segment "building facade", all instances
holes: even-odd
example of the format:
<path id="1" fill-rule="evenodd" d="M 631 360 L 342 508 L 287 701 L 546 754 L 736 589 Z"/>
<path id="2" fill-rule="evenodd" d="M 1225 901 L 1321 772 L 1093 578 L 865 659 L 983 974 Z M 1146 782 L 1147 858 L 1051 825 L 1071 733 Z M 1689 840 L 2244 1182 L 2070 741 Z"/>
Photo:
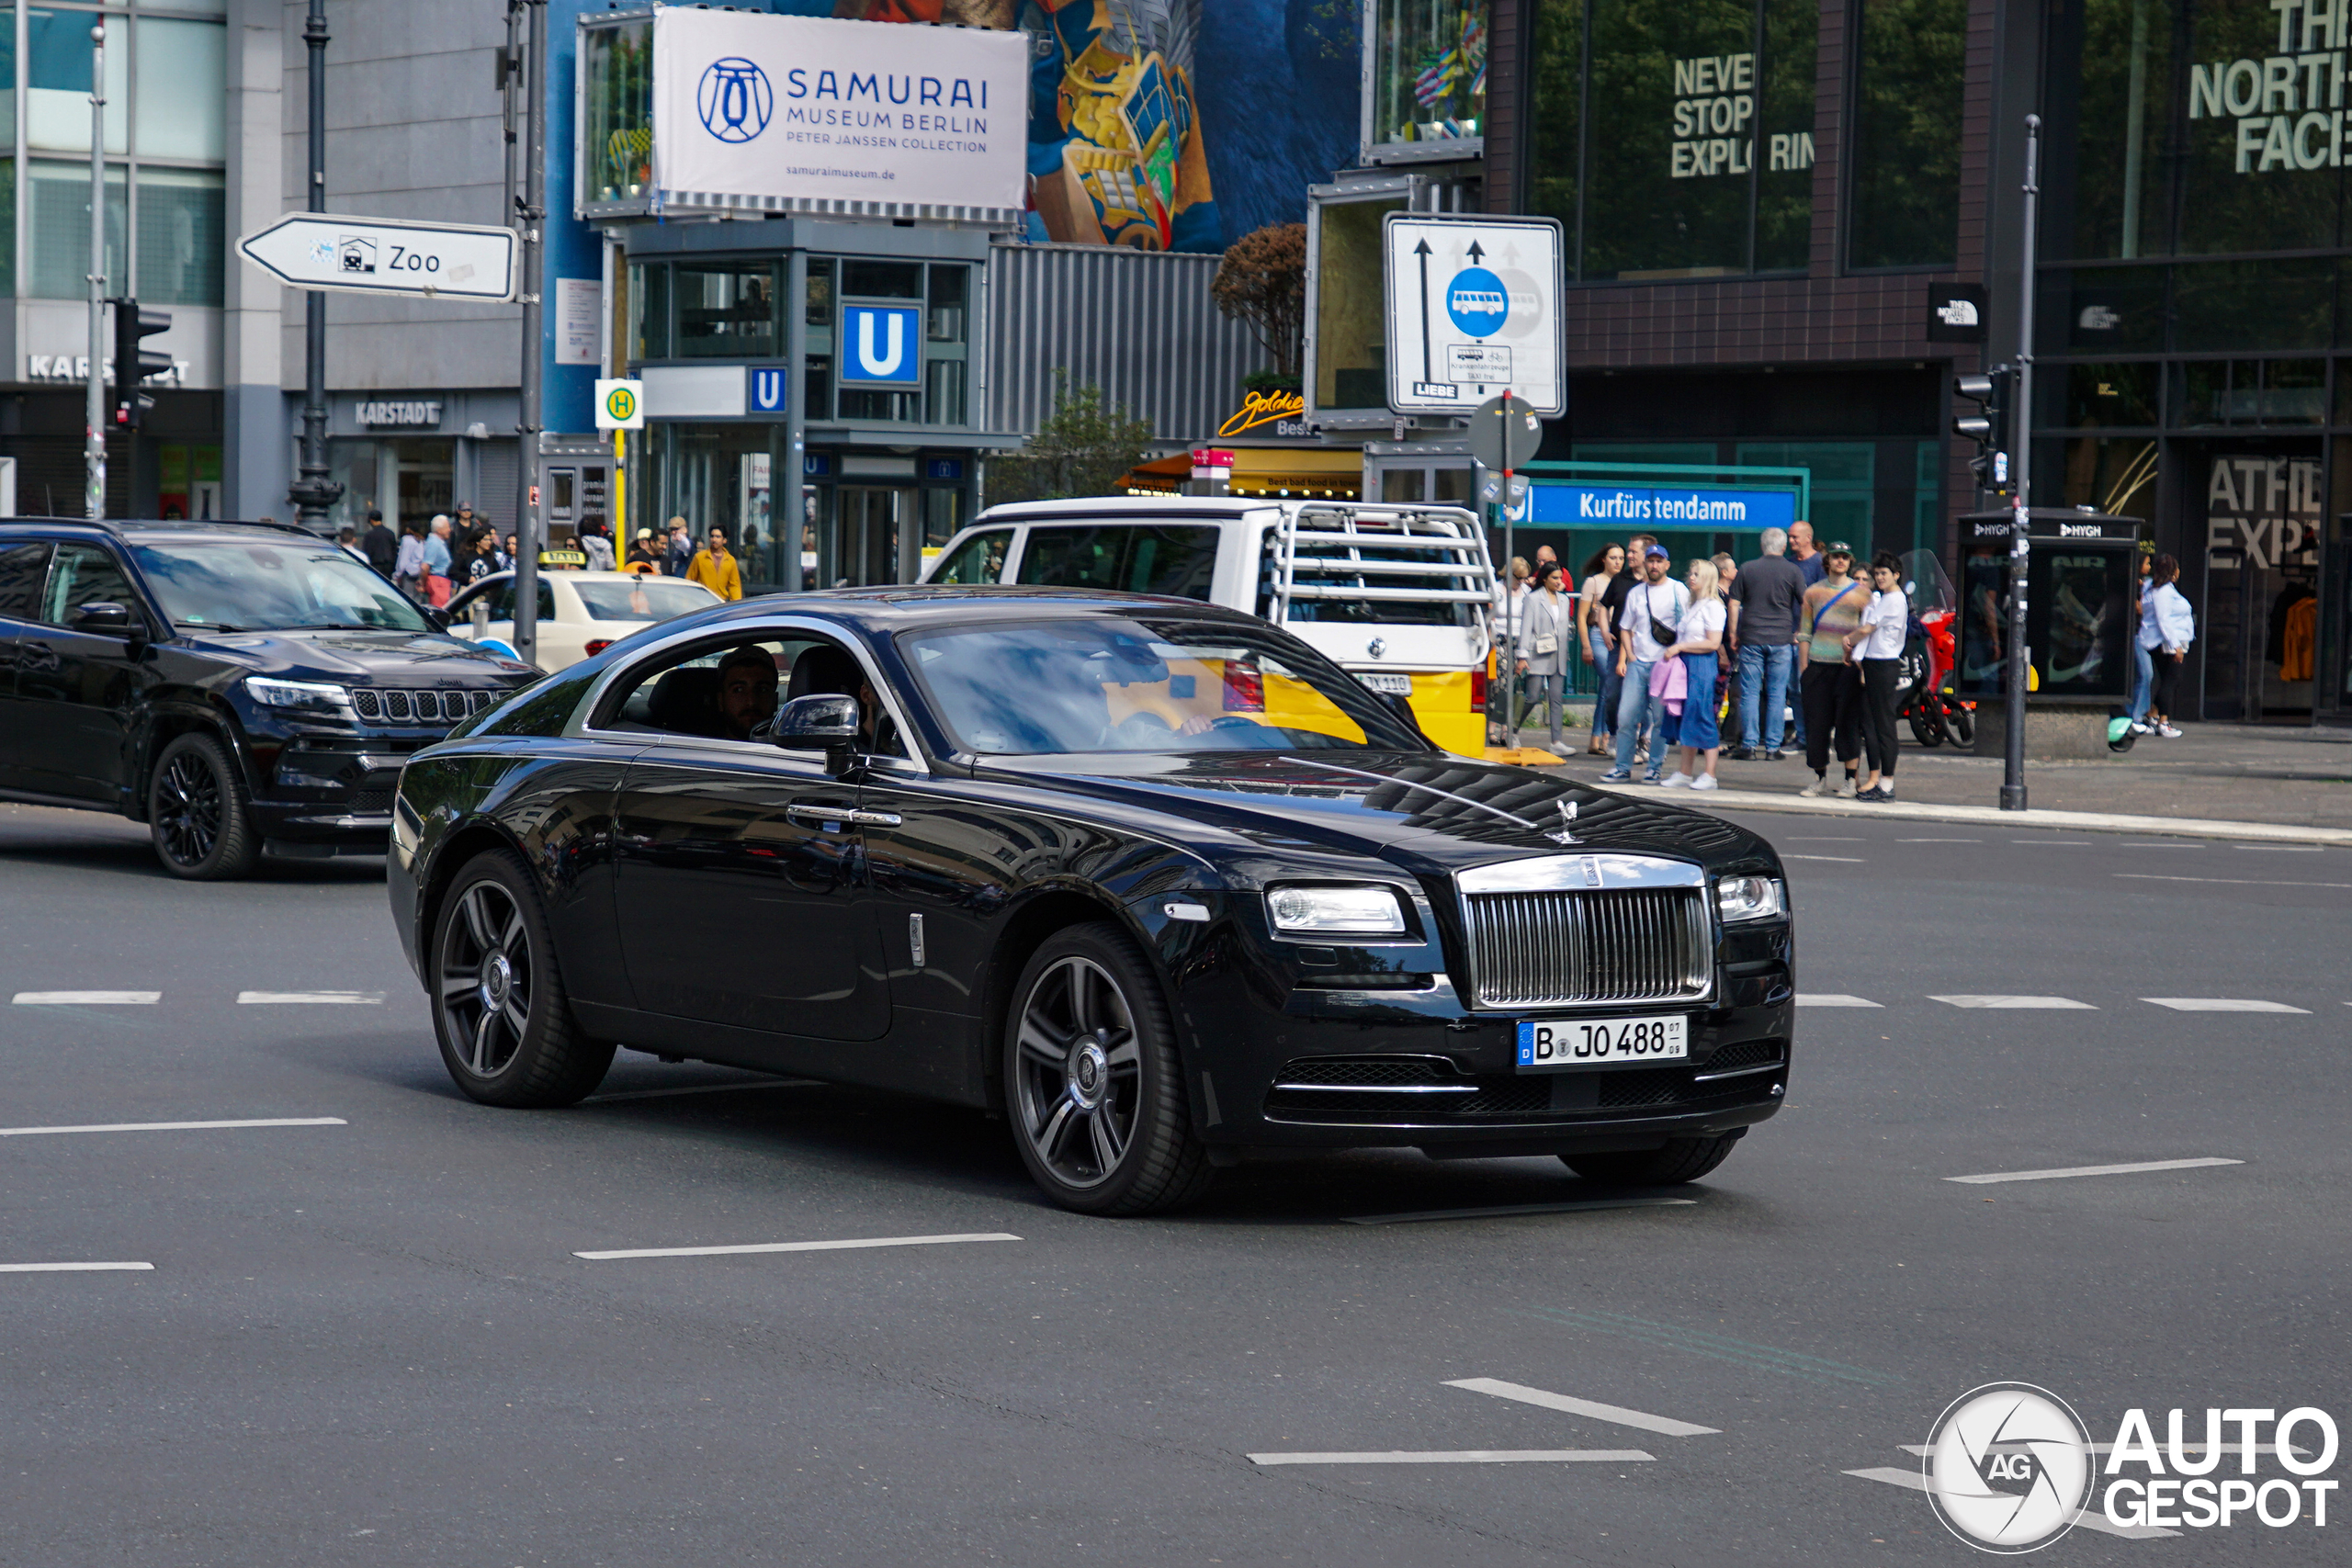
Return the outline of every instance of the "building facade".
<path id="1" fill-rule="evenodd" d="M 2145 520 L 2155 549 L 2177 558 L 2201 627 L 2186 684 L 2208 719 L 2352 722 L 2352 656 L 2344 627 L 2352 562 L 2351 235 L 2345 230 L 2347 17 L 2335 0 L 1760 0 L 1718 7 L 1648 7 L 1623 0 L 1489 0 L 1487 134 L 1475 164 L 1476 207 L 1555 216 L 1566 232 L 1571 410 L 1548 434 L 1545 458 L 1806 467 L 1816 533 L 1868 548 L 1957 550 L 1951 521 L 1979 502 L 1971 445 L 1950 436 L 1951 377 L 2017 356 L 2027 115 L 2042 118 L 2031 482 L 2036 504 L 2084 506 Z M 1982 299 L 1983 346 L 1956 342 L 1933 308 L 1972 289 Z"/>

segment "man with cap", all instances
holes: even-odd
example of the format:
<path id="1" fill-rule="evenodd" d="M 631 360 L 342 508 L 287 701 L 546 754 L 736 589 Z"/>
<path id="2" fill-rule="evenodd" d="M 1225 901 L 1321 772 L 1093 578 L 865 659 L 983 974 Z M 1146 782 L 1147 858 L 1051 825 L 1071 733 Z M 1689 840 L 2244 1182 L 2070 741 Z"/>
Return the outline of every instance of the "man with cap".
<path id="1" fill-rule="evenodd" d="M 1663 714 L 1663 699 L 1650 694 L 1650 672 L 1679 639 L 1679 627 L 1690 603 L 1689 589 L 1669 577 L 1670 555 L 1661 544 L 1650 543 L 1645 549 L 1641 579 L 1630 587 L 1616 620 L 1619 671 L 1623 681 L 1616 728 L 1615 765 L 1602 776 L 1602 782 L 1631 782 L 1637 741 L 1645 722 Z M 1665 745 L 1654 747 L 1644 783 L 1660 784 Z"/>

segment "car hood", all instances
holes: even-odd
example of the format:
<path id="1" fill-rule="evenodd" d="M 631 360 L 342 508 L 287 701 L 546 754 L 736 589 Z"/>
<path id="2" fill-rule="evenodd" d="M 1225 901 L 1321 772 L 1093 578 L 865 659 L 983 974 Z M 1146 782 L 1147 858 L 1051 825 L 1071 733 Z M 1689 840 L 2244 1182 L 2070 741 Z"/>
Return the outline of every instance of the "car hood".
<path id="1" fill-rule="evenodd" d="M 515 676 L 537 678 L 535 670 L 440 633 L 323 630 L 204 634 L 190 639 L 196 646 L 232 657 L 260 674 L 368 683 L 469 687 L 515 684 Z"/>
<path id="2" fill-rule="evenodd" d="M 1718 869 L 1779 870 L 1769 844 L 1747 829 L 1705 814 L 1596 790 L 1556 772 L 1489 763 L 1453 755 L 1346 752 L 1344 760 L 1306 755 L 1101 756 L 988 760 L 979 775 L 1035 785 L 1048 774 L 1057 794 L 1093 799 L 1117 811 L 1175 818 L 1267 851 L 1290 848 L 1379 858 L 1417 873 L 1436 874 L 1530 855 L 1607 852 L 1654 854 Z"/>

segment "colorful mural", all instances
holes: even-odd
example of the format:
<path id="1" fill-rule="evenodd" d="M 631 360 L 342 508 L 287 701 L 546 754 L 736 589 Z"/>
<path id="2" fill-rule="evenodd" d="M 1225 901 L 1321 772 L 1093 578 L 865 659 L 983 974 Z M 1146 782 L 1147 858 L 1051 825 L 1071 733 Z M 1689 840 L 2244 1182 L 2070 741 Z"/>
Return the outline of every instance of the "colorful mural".
<path id="1" fill-rule="evenodd" d="M 1356 7 L 1339 0 L 832 0 L 831 14 L 854 20 L 942 23 L 1029 32 L 1033 62 L 1028 129 L 1030 231 L 1033 240 L 1212 253 L 1257 227 L 1303 219 L 1306 186 L 1356 161 L 1358 130 Z M 814 9 L 808 0 L 786 0 L 774 9 Z"/>

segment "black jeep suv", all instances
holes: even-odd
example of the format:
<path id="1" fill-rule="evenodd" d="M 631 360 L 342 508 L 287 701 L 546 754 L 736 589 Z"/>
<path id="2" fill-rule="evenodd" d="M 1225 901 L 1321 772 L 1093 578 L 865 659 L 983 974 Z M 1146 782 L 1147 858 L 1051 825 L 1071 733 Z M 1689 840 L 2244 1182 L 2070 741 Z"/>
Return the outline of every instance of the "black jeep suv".
<path id="1" fill-rule="evenodd" d="M 159 857 L 175 875 L 207 880 L 246 875 L 264 851 L 311 856 L 386 852 L 393 786 L 403 758 L 539 676 L 539 671 L 447 636 L 439 621 L 350 554 L 299 527 L 276 524 L 0 521 L 0 799 L 110 811 L 149 824 Z"/>

